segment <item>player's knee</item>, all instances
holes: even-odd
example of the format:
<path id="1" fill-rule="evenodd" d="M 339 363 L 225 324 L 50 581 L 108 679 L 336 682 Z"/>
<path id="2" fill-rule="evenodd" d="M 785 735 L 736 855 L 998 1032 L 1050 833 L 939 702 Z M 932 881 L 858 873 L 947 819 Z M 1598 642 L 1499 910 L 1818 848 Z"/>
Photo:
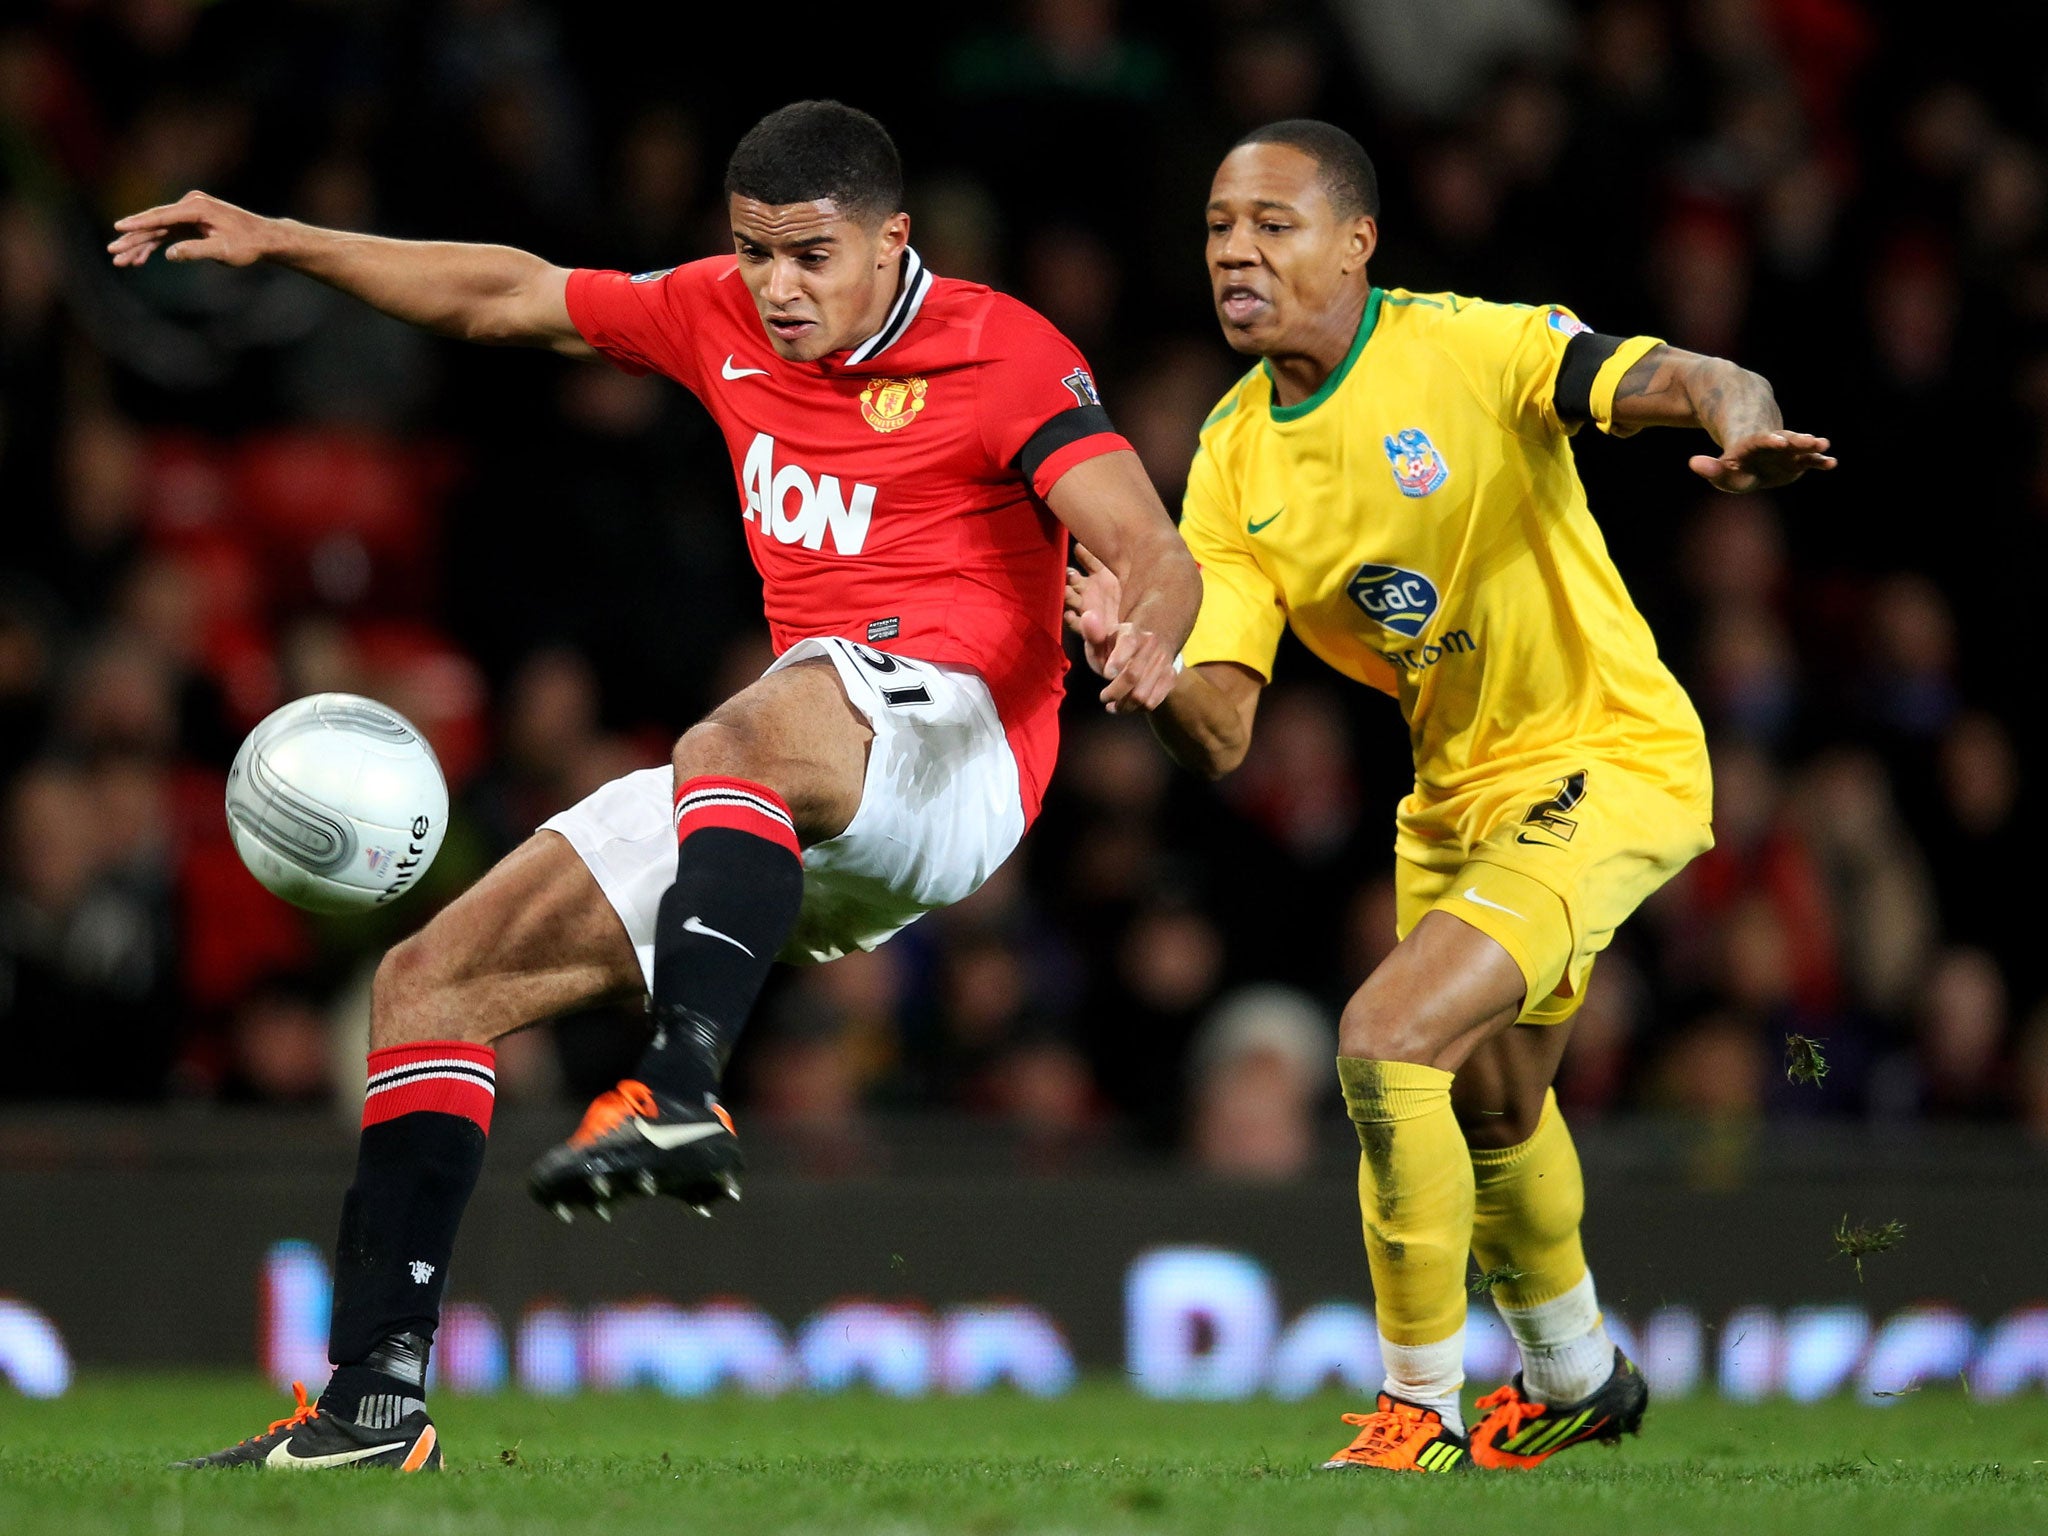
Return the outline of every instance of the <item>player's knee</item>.
<path id="1" fill-rule="evenodd" d="M 690 728 L 676 743 L 670 759 L 679 784 L 690 778 L 708 775 L 760 780 L 763 769 L 763 755 L 754 733 L 743 722 L 714 718 L 705 720 Z"/>
<path id="2" fill-rule="evenodd" d="M 460 1011 L 450 1004 L 459 970 L 433 923 L 395 945 L 381 958 L 373 978 L 371 1045 L 379 1048 L 418 1039 L 450 1038 L 444 1021 Z"/>
<path id="3" fill-rule="evenodd" d="M 423 934 L 415 934 L 391 947 L 380 960 L 374 975 L 372 987 L 373 1015 L 380 1018 L 388 1016 L 428 992 L 431 986 L 432 959 Z"/>
<path id="4" fill-rule="evenodd" d="M 1339 1055 L 1369 1060 L 1413 1062 L 1426 1065 L 1437 1065 L 1442 1045 L 1413 1020 L 1355 996 L 1342 1013 L 1339 1024 Z"/>
<path id="5" fill-rule="evenodd" d="M 1533 1097 L 1513 1092 L 1499 1102 L 1478 1106 L 1458 1105 L 1454 1090 L 1454 1106 L 1458 1108 L 1460 1124 L 1467 1144 L 1476 1150 L 1503 1150 L 1523 1144 L 1535 1135 L 1541 1120 L 1545 1095 L 1539 1089 Z"/>

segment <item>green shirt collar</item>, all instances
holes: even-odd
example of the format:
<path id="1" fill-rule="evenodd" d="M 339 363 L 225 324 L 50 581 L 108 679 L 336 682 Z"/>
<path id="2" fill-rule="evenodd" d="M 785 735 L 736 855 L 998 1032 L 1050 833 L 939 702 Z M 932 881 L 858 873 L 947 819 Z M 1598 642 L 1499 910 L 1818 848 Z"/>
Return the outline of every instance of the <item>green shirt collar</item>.
<path id="1" fill-rule="evenodd" d="M 1370 289 L 1368 302 L 1347 355 L 1312 395 L 1294 406 L 1279 405 L 1276 398 L 1268 400 L 1271 419 L 1276 422 L 1289 422 L 1305 416 L 1327 400 L 1342 384 L 1357 361 L 1376 326 L 1385 290 L 1375 286 Z M 1270 384 L 1278 385 L 1269 360 L 1262 364 Z"/>

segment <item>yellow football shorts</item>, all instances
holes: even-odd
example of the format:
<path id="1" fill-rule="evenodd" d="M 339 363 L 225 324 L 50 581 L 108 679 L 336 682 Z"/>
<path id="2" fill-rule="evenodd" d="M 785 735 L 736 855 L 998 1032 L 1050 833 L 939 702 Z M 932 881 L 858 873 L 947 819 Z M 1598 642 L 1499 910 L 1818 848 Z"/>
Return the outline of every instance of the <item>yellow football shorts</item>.
<path id="1" fill-rule="evenodd" d="M 1699 805 L 1689 804 L 1659 784 L 1610 762 L 1586 761 L 1504 778 L 1437 801 L 1410 795 L 1400 810 L 1396 843 L 1397 929 L 1404 939 L 1427 910 L 1445 910 L 1494 939 L 1513 957 L 1528 984 L 1520 1023 L 1555 1024 L 1568 1020 L 1579 1007 L 1594 960 L 1609 944 L 1617 928 L 1647 897 L 1713 844 L 1702 781 Z"/>

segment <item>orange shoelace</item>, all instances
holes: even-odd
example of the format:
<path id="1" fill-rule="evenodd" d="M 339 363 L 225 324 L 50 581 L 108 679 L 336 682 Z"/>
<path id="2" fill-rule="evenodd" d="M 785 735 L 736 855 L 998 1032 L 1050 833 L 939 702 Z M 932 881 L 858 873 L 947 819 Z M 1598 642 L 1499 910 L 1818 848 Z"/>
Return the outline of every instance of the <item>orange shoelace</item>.
<path id="1" fill-rule="evenodd" d="M 1530 1420 L 1540 1417 L 1547 1411 L 1547 1405 L 1524 1399 L 1510 1383 L 1479 1399 L 1476 1406 L 1481 1413 L 1504 1412 L 1507 1418 L 1504 1430 L 1493 1437 L 1492 1443 L 1498 1445 L 1514 1438 Z"/>
<path id="2" fill-rule="evenodd" d="M 293 1381 L 292 1386 L 295 1398 L 295 1410 L 289 1415 L 271 1423 L 263 1435 L 297 1427 L 317 1417 L 319 1413 L 317 1406 L 309 1400 L 302 1381 Z M 251 1436 L 243 1443 L 248 1443 L 263 1437 Z"/>
<path id="3" fill-rule="evenodd" d="M 1425 1430 L 1434 1415 L 1410 1404 L 1396 1402 L 1371 1414 L 1345 1413 L 1342 1422 L 1361 1428 L 1361 1434 L 1340 1455 L 1359 1460 L 1400 1455 L 1419 1433 Z"/>
<path id="4" fill-rule="evenodd" d="M 602 1136 L 629 1118 L 652 1118 L 658 1114 L 658 1107 L 650 1090 L 637 1080 L 625 1080 L 594 1099 L 570 1140 L 573 1145 L 584 1145 Z"/>

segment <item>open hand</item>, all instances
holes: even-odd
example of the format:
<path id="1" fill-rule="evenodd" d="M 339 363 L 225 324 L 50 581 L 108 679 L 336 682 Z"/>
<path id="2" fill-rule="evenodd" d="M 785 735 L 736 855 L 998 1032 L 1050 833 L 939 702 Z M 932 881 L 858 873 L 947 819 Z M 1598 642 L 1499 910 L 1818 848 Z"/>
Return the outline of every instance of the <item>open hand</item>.
<path id="1" fill-rule="evenodd" d="M 117 238 L 107 246 L 116 267 L 140 266 L 161 246 L 167 261 L 213 260 L 241 268 L 264 258 L 273 248 L 276 223 L 199 191 L 193 191 L 176 201 L 116 220 Z"/>
<path id="2" fill-rule="evenodd" d="M 1083 639 L 1086 662 L 1098 675 L 1106 677 L 1110 652 L 1120 620 L 1121 587 L 1116 574 L 1077 542 L 1073 547 L 1074 563 L 1067 568 L 1064 613 L 1066 628 Z"/>
<path id="3" fill-rule="evenodd" d="M 1829 439 L 1781 429 L 1751 433 L 1731 441 L 1718 456 L 1698 455 L 1691 458 L 1689 468 L 1722 491 L 1741 493 L 1787 485 L 1810 470 L 1833 470 L 1838 461 L 1828 453 Z"/>
<path id="4" fill-rule="evenodd" d="M 1075 564 L 1068 569 L 1065 602 L 1066 626 L 1082 638 L 1088 665 L 1109 684 L 1098 695 L 1110 714 L 1146 712 L 1158 707 L 1172 690 L 1176 675 L 1173 653 L 1159 636 L 1120 618 L 1121 586 L 1116 574 L 1078 543 L 1074 547 Z"/>

